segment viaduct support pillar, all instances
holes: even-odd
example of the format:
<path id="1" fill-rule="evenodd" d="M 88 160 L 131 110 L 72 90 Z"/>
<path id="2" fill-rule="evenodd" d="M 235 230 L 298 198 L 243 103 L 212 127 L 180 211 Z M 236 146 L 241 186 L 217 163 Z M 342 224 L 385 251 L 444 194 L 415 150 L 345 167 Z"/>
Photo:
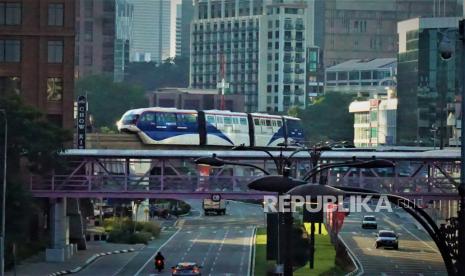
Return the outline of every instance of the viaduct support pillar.
<path id="1" fill-rule="evenodd" d="M 67 214 L 66 198 L 57 198 L 51 200 L 50 220 L 51 230 L 51 239 L 50 248 L 46 248 L 46 261 L 51 262 L 63 262 L 67 259 L 72 255 L 72 251 L 71 247 L 69 243 L 69 220 L 66 214 Z"/>

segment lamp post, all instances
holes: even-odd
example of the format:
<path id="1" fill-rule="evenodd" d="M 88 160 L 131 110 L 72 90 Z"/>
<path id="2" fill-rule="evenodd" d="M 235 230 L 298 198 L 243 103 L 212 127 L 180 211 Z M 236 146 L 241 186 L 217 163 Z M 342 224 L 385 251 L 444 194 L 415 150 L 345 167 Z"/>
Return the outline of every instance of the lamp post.
<path id="1" fill-rule="evenodd" d="M 4 262 L 5 256 L 5 232 L 6 200 L 6 184 L 7 162 L 7 138 L 8 126 L 7 113 L 5 109 L 0 109 L 0 113 L 2 113 L 4 120 L 4 145 L 3 168 L 3 172 L 2 195 L 2 217 L 1 224 L 0 247 L 0 275 L 3 276 L 5 268 L 5 260 Z"/>
<path id="2" fill-rule="evenodd" d="M 465 118 L 464 114 L 465 108 L 465 31 L 465 19 L 459 20 L 459 30 L 458 35 L 462 45 L 461 66 L 462 73 L 461 96 L 461 164 L 460 183 L 457 188 L 458 189 L 459 197 L 458 216 L 457 223 L 450 223 L 450 225 L 440 225 L 445 229 L 449 229 L 453 231 L 452 240 L 448 244 L 449 246 L 457 249 L 455 257 L 456 257 L 454 268 L 457 275 L 465 275 Z M 439 53 L 442 60 L 446 61 L 451 59 L 454 53 L 454 47 L 451 41 L 447 35 L 443 35 L 440 43 L 439 44 Z M 449 222 L 455 221 L 452 217 Z"/>

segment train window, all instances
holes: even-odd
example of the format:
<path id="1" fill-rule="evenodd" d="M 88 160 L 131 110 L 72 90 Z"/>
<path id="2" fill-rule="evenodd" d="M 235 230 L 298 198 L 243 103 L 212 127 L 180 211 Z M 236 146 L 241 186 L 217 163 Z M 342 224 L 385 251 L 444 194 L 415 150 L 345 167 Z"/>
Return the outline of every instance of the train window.
<path id="1" fill-rule="evenodd" d="M 260 120 L 258 119 L 254 119 L 254 125 L 259 126 L 260 124 Z"/>
<path id="2" fill-rule="evenodd" d="M 154 117 L 155 117 L 153 113 L 144 113 L 140 119 L 140 121 L 145 123 L 149 123 L 154 121 Z"/>
<path id="3" fill-rule="evenodd" d="M 266 120 L 266 126 L 271 126 L 271 120 Z"/>
<path id="4" fill-rule="evenodd" d="M 184 124 L 189 123 L 196 123 L 197 121 L 197 116 L 194 114 L 177 114 L 177 120 L 179 124 L 180 122 Z"/>
<path id="5" fill-rule="evenodd" d="M 163 113 L 159 112 L 158 114 L 157 112 L 156 120 L 157 126 L 169 126 L 176 125 L 176 115 L 173 113 Z"/>
<path id="6" fill-rule="evenodd" d="M 217 123 L 222 124 L 223 124 L 223 117 L 221 116 L 217 116 L 216 119 Z"/>
<path id="7" fill-rule="evenodd" d="M 239 118 L 235 117 L 233 117 L 233 124 L 238 125 L 239 123 Z"/>
<path id="8" fill-rule="evenodd" d="M 266 124 L 266 120 L 264 119 L 260 119 L 260 125 L 261 125 L 265 126 Z"/>
<path id="9" fill-rule="evenodd" d="M 224 119 L 224 124 L 226 124 L 231 125 L 232 123 L 232 118 L 230 117 L 225 116 Z"/>
<path id="10" fill-rule="evenodd" d="M 272 120 L 272 126 L 275 127 L 277 126 L 277 121 L 276 120 Z"/>
<path id="11" fill-rule="evenodd" d="M 207 116 L 206 119 L 208 123 L 215 124 L 215 117 L 213 116 Z"/>
<path id="12" fill-rule="evenodd" d="M 278 127 L 282 127 L 282 121 L 277 121 L 277 125 Z"/>
<path id="13" fill-rule="evenodd" d="M 240 124 L 243 125 L 247 125 L 247 119 L 245 118 L 240 118 Z"/>

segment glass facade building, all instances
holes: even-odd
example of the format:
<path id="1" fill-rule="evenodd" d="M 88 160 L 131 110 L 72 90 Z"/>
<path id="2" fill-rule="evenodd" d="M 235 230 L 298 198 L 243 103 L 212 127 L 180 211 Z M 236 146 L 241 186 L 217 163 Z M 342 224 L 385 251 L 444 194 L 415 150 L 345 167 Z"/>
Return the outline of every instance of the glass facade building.
<path id="1" fill-rule="evenodd" d="M 443 18 L 417 18 L 404 21 L 398 23 L 399 43 L 398 66 L 398 97 L 399 101 L 397 123 L 399 144 L 410 145 L 417 144 L 432 145 L 434 141 L 432 129 L 433 124 L 439 127 L 436 145 L 447 145 L 447 105 L 454 102 L 455 96 L 460 93 L 461 79 L 461 49 L 457 31 L 459 18 L 451 17 Z M 440 58 L 438 47 L 444 35 L 452 41 L 454 52 L 452 58 L 446 61 Z"/>

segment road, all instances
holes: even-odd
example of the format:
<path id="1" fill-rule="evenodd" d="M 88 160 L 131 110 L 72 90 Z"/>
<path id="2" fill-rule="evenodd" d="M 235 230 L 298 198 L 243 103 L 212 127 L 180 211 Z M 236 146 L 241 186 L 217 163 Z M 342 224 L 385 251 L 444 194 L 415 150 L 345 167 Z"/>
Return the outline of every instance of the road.
<path id="1" fill-rule="evenodd" d="M 158 243 L 151 244 L 137 254 L 131 256 L 119 257 L 109 257 L 90 266 L 77 275 L 170 275 L 170 268 L 179 262 L 195 262 L 202 266 L 202 275 L 248 275 L 250 268 L 250 256 L 252 248 L 253 232 L 255 227 L 264 223 L 264 217 L 262 209 L 258 206 L 230 201 L 227 207 L 227 216 L 204 216 L 201 212 L 201 201 L 191 201 L 194 211 L 193 216 L 180 219 L 176 227 L 166 228 L 164 232 L 166 242 L 162 244 Z M 154 270 L 153 257 L 159 249 L 165 257 L 165 271 L 159 274 Z"/>
<path id="2" fill-rule="evenodd" d="M 370 213 L 376 216 L 378 225 L 378 230 L 362 229 L 361 224 L 363 216 L 367 213 L 351 213 L 344 221 L 344 225 L 340 233 L 341 236 L 356 257 L 362 264 L 365 275 L 447 275 L 446 269 L 443 263 L 442 258 L 436 246 L 430 237 L 424 230 L 420 230 L 414 220 L 404 211 L 400 209 L 394 209 L 393 213 L 386 212 L 378 213 Z M 375 242 L 377 231 L 387 229 L 396 231 L 399 235 L 399 250 L 387 249 L 375 249 Z"/>

